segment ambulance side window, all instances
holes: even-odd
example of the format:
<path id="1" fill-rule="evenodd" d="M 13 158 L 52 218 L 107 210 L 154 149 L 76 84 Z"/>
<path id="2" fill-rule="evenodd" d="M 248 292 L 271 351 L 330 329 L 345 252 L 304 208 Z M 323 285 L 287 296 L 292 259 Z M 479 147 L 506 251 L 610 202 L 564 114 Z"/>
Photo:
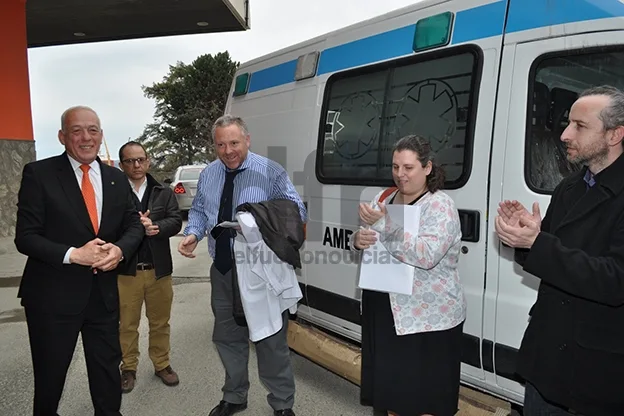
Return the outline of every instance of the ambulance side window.
<path id="1" fill-rule="evenodd" d="M 529 77 L 529 99 L 527 123 L 525 179 L 528 186 L 535 192 L 550 195 L 558 183 L 568 175 L 581 169 L 582 165 L 567 160 L 565 146 L 560 138 L 568 123 L 569 110 L 581 91 L 591 87 L 601 85 L 610 85 L 624 90 L 624 47 L 591 49 L 571 50 L 564 53 L 550 54 L 538 58 L 533 65 Z"/>
<path id="2" fill-rule="evenodd" d="M 423 136 L 430 140 L 439 160 L 446 171 L 446 189 L 459 188 L 467 181 L 470 172 L 472 153 L 472 126 L 476 113 L 474 105 L 477 76 L 480 55 L 471 48 L 459 48 L 438 53 L 433 57 L 419 56 L 335 74 L 328 79 L 324 100 L 320 128 L 317 161 L 317 176 L 320 182 L 328 184 L 379 185 L 392 185 L 391 166 L 393 144 L 403 136 L 414 134 Z"/>

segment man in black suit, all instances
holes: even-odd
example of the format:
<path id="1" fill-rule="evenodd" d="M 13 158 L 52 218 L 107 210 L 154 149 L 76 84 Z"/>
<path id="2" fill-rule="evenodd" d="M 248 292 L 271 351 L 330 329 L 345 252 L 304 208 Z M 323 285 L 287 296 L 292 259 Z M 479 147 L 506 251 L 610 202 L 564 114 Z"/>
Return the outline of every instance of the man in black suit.
<path id="1" fill-rule="evenodd" d="M 131 188 L 122 171 L 102 163 L 97 156 L 102 142 L 103 134 L 97 114 L 90 107 L 71 107 L 63 113 L 58 138 L 66 150 L 62 155 L 30 163 L 24 167 L 19 195 L 15 243 L 18 251 L 28 257 L 18 294 L 25 309 L 33 364 L 35 384 L 33 415 L 38 416 L 56 415 L 79 332 L 82 337 L 92 400 L 96 416 L 120 416 L 121 396 L 119 365 L 121 360 L 119 340 L 119 307 L 117 281 L 118 265 L 126 258 L 132 258 L 142 239 L 144 230 L 132 199 Z"/>
<path id="2" fill-rule="evenodd" d="M 515 248 L 515 260 L 523 269 L 541 280 L 535 304 L 529 311 L 530 319 L 518 353 L 517 373 L 526 381 L 523 415 L 528 416 L 555 415 L 585 415 L 624 416 L 624 298 L 624 92 L 609 86 L 598 86 L 582 92 L 569 111 L 569 123 L 560 138 L 566 147 L 568 162 L 585 166 L 579 171 L 569 175 L 555 188 L 543 220 L 538 203 L 534 202 L 531 213 L 518 201 L 502 201 L 495 222 L 496 231 L 503 244 Z"/>

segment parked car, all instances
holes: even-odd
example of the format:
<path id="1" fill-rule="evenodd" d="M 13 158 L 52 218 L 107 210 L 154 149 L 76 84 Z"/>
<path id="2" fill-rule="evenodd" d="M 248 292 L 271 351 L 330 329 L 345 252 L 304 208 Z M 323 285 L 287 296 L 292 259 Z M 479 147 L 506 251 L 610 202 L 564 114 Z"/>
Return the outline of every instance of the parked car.
<path id="1" fill-rule="evenodd" d="M 199 165 L 187 165 L 178 167 L 172 179 L 167 178 L 164 182 L 170 186 L 176 196 L 179 207 L 182 212 L 187 213 L 191 207 L 197 188 L 197 184 L 201 171 L 208 165 L 203 164 Z"/>

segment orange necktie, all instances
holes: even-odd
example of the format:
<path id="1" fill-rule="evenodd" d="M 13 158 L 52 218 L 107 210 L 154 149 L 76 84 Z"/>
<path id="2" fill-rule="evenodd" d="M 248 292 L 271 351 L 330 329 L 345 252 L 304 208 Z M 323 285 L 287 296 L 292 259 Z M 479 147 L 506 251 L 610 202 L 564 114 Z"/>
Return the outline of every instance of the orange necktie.
<path id="1" fill-rule="evenodd" d="M 96 202 L 95 193 L 94 189 L 90 180 L 89 174 L 88 173 L 91 166 L 84 164 L 79 167 L 83 171 L 82 180 L 82 192 L 83 196 L 91 221 L 96 234 L 97 234 L 98 230 L 98 218 Z"/>

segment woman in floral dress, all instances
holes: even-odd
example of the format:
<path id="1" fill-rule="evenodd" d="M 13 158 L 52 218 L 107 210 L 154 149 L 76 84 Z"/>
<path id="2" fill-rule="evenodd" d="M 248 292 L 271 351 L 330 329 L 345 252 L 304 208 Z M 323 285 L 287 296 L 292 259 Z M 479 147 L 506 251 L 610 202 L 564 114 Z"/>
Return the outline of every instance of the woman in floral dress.
<path id="1" fill-rule="evenodd" d="M 376 242 L 376 235 L 388 251 L 401 261 L 414 267 L 414 279 L 412 296 L 364 290 L 362 296 L 362 364 L 361 403 L 389 415 L 408 416 L 432 415 L 437 416 L 450 416 L 456 414 L 458 402 L 463 325 L 466 314 L 466 302 L 458 271 L 461 240 L 461 228 L 458 212 L 452 199 L 440 189 L 444 183 L 444 171 L 435 163 L 429 142 L 419 136 L 407 136 L 398 141 L 394 146 L 392 172 L 396 188 L 388 192 L 380 192 L 370 204 L 360 204 L 360 217 L 365 227 L 355 233 L 354 250 L 367 249 Z M 385 204 L 407 204 L 420 206 L 421 213 L 418 236 L 411 235 L 386 215 Z"/>

